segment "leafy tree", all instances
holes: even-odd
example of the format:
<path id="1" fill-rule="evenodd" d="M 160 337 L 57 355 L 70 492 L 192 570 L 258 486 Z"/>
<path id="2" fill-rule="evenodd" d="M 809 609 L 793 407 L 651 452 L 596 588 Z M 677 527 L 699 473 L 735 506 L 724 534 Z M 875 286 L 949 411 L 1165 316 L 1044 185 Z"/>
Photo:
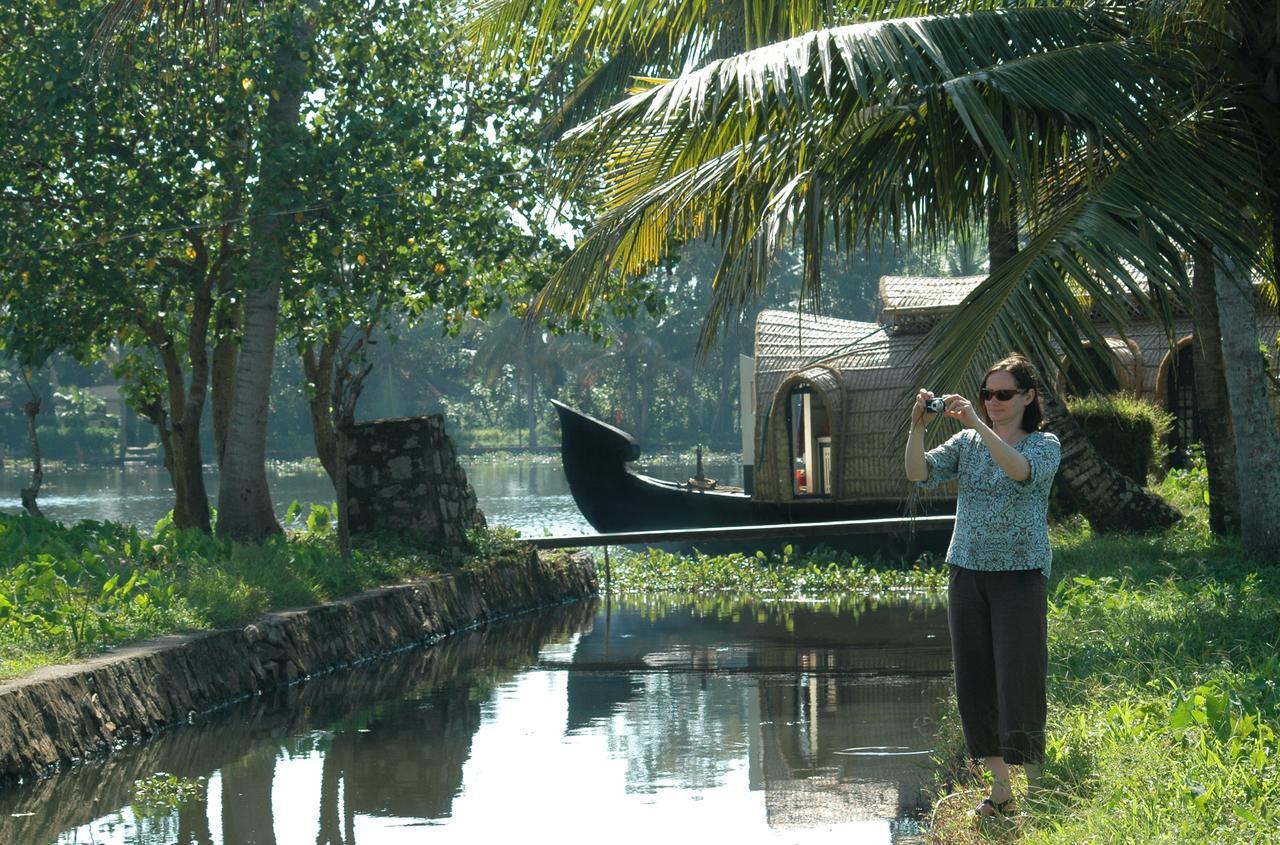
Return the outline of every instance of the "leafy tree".
<path id="1" fill-rule="evenodd" d="M 335 346 L 347 329 L 365 333 L 397 312 L 420 314 L 437 302 L 447 304 L 453 325 L 493 308 L 510 284 L 524 286 L 532 271 L 514 259 L 556 246 L 541 227 L 531 180 L 538 163 L 514 150 L 524 95 L 508 86 L 464 84 L 448 75 L 457 58 L 437 19 L 389 4 L 330 4 L 321 9 L 256 8 L 214 43 L 167 37 L 159 31 L 131 41 L 127 53 L 107 52 L 99 79 L 83 76 L 83 51 L 98 4 L 43 1 L 0 12 L 13 49 L 0 60 L 0 81 L 15 94 L 0 123 L 6 150 L 3 200 L 18 209 L 0 233 L 6 268 L 6 347 L 37 363 L 58 349 L 89 359 L 110 352 L 132 405 L 156 424 L 177 495 L 175 521 L 209 530 L 209 510 L 201 473 L 200 421 L 212 387 L 215 450 L 223 472 L 220 532 L 247 539 L 279 530 L 268 498 L 263 464 L 267 410 L 281 288 L 287 292 L 288 331 L 299 340 L 313 383 L 330 384 Z M 321 456 L 333 429 L 330 417 L 317 414 Z M 313 389 L 311 397 L 327 408 L 330 391 Z M 502 122 L 484 117 L 499 109 L 509 114 Z"/>
<path id="2" fill-rule="evenodd" d="M 318 454 L 336 485 L 339 435 L 347 421 L 334 416 L 335 375 L 366 372 L 370 344 L 400 322 L 443 316 L 448 327 L 485 316 L 513 291 L 519 295 L 547 262 L 542 253 L 558 246 L 538 220 L 538 162 L 521 142 L 527 133 L 528 91 L 497 83 L 476 86 L 454 76 L 461 59 L 458 46 L 447 43 L 448 23 L 431 9 L 381 4 L 316 33 L 317 50 L 330 58 L 313 76 L 325 95 L 303 115 L 310 136 L 303 183 L 312 210 L 299 214 L 290 252 L 300 269 L 282 298 L 287 331 L 294 334 L 303 357 Z M 363 378 L 347 384 L 358 394 Z"/>
<path id="3" fill-rule="evenodd" d="M 3 326 L 7 344 L 34 362 L 60 350 L 87 360 L 111 350 L 131 405 L 155 424 L 175 491 L 175 522 L 210 530 L 199 430 L 211 383 L 228 372 L 218 365 L 234 347 L 232 279 L 244 251 L 240 219 L 245 209 L 248 132 L 256 107 L 241 84 L 255 60 L 229 38 L 220 50 L 179 55 L 153 44 L 139 45 L 136 62 L 155 71 L 147 77 L 120 67 L 99 85 L 83 75 L 85 40 L 98 10 L 95 3 L 38 2 L 11 6 L 1 13 L 12 46 L 0 60 L 0 81 L 11 94 L 0 120 L 0 143 L 12 153 L 2 161 L 6 201 L 23 212 L 9 217 L 0 232 L 0 253 L 8 270 L 3 282 L 8 303 Z M 214 390 L 215 404 L 227 392 Z"/>
<path id="4" fill-rule="evenodd" d="M 1215 285 L 1237 458 L 1280 452 L 1275 419 L 1261 390 L 1260 363 L 1253 334 L 1226 329 L 1255 323 L 1249 272 L 1275 273 L 1276 185 L 1277 108 L 1276 2 L 922 3 L 756 4 L 730 10 L 673 2 L 656 9 L 611 1 L 542 5 L 535 36 L 521 28 L 535 17 L 527 0 L 484 3 L 473 29 L 483 50 L 509 43 L 570 62 L 590 46 L 602 65 L 634 56 L 652 70 L 644 88 L 566 135 L 561 169 L 570 187 L 604 176 L 608 208 L 543 295 L 544 304 L 578 313 L 605 287 L 644 274 L 676 242 L 703 235 L 715 236 L 726 252 L 709 310 L 713 319 L 740 309 L 765 287 L 769 262 L 790 238 L 807 247 L 806 292 L 815 299 L 821 288 L 820 250 L 829 229 L 846 249 L 892 237 L 903 228 L 935 243 L 986 218 L 992 224 L 992 274 L 933 335 L 923 374 L 934 384 L 970 384 L 984 362 L 1016 347 L 1047 363 L 1065 349 L 1074 368 L 1099 375 L 1081 350 L 1081 337 L 1100 346 L 1094 313 L 1121 328 L 1133 306 L 1166 321 L 1175 301 L 1194 307 L 1184 256 L 1199 254 L 1220 271 Z M 1280 559 L 1280 528 L 1269 515 L 1280 509 L 1280 468 L 1252 466 L 1240 475 L 1244 542 L 1259 558 Z M 1140 491 L 1125 490 L 1126 499 L 1101 502 L 1140 525 L 1154 510 L 1139 506 Z M 572 27 L 556 29 L 561 14 L 573 17 Z"/>

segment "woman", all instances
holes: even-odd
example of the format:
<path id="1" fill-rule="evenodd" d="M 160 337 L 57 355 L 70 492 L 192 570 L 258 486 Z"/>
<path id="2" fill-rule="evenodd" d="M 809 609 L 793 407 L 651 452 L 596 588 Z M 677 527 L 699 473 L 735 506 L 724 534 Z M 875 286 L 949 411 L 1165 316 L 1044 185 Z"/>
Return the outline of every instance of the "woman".
<path id="1" fill-rule="evenodd" d="M 1038 768 L 1043 759 L 1047 672 L 1046 587 L 1052 561 L 1047 529 L 1048 496 L 1060 459 L 1060 443 L 1053 434 L 1039 431 L 1043 418 L 1035 368 L 1021 355 L 1012 355 L 991 366 L 981 382 L 979 409 L 961 394 L 943 395 L 944 415 L 959 421 L 965 428 L 932 451 L 924 452 L 924 428 L 935 415 L 925 408 L 933 393 L 921 389 L 914 405 L 905 457 L 906 477 L 929 486 L 958 478 L 956 525 L 946 559 L 950 566 L 948 611 L 958 705 L 967 749 L 972 757 L 981 758 L 993 777 L 990 795 L 974 810 L 981 818 L 1011 812 L 1010 763 Z"/>

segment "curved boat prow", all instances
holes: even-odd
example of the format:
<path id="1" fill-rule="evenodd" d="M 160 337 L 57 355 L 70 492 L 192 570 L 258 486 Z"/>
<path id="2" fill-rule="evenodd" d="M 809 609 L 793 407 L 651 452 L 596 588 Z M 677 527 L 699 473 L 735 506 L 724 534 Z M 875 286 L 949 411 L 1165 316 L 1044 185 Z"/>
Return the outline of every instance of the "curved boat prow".
<path id="1" fill-rule="evenodd" d="M 552 403 L 558 413 L 561 427 L 561 453 L 565 475 L 576 504 L 586 519 L 599 531 L 619 530 L 617 508 L 620 494 L 631 482 L 625 463 L 638 459 L 640 452 L 639 442 L 626 432 L 553 399 Z"/>
<path id="2" fill-rule="evenodd" d="M 594 456 L 595 460 L 605 459 L 622 463 L 637 460 L 640 454 L 640 445 L 632 435 L 618 428 L 570 407 L 552 398 L 551 402 L 558 412 L 562 433 L 562 452 L 574 451 Z"/>
<path id="3" fill-rule="evenodd" d="M 763 515 L 746 494 L 700 490 L 692 493 L 686 485 L 646 477 L 631 471 L 626 463 L 640 458 L 639 442 L 627 432 L 551 399 L 559 415 L 562 439 L 561 450 L 566 478 L 575 501 L 583 515 L 598 532 L 607 533 L 622 531 L 757 523 Z"/>

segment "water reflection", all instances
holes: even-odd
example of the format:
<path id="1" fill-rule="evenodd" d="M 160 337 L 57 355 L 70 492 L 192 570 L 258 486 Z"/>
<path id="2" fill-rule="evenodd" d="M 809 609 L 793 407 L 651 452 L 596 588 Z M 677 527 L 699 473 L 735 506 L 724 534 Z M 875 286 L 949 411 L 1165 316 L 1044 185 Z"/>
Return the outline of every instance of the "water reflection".
<path id="1" fill-rule="evenodd" d="M 936 601 L 900 602 L 863 598 L 817 603 L 782 603 L 720 597 L 685 600 L 658 596 L 632 599 L 627 612 L 612 617 L 608 632 L 598 627 L 579 642 L 568 678 L 569 731 L 604 731 L 610 738 L 610 751 L 626 756 L 628 789 L 641 792 L 676 780 L 686 789 L 703 790 L 721 785 L 726 777 L 725 762 L 743 754 L 749 762 L 749 789 L 764 791 L 768 826 L 790 828 L 857 820 L 911 817 L 921 808 L 920 779 L 939 700 L 949 691 L 949 644 L 945 630 L 945 611 Z"/>
<path id="2" fill-rule="evenodd" d="M 630 841 L 708 836 L 791 842 L 842 832 L 856 841 L 892 842 L 918 812 L 933 722 L 948 685 L 945 613 L 935 606 L 859 601 L 821 604 L 664 598 L 585 603 L 520 618 L 238 704 L 185 729 L 0 796 L 0 842 L 199 843 L 213 845 L 312 842 L 345 845 L 422 841 L 427 825 L 433 842 L 517 839 L 543 828 L 570 842 L 595 838 Z M 138 818 L 129 806 L 133 781 L 158 771 L 208 779 L 200 799 L 162 818 Z"/>

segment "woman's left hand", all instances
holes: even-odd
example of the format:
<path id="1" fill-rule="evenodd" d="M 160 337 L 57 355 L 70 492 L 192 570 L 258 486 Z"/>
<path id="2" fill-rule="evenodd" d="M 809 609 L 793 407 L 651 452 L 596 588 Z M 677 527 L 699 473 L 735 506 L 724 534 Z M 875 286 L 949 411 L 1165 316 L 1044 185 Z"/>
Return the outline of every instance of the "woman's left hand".
<path id="1" fill-rule="evenodd" d="M 944 397 L 946 408 L 944 415 L 956 419 L 964 426 L 968 428 L 975 428 L 981 420 L 971 402 L 961 394 L 949 394 Z"/>

